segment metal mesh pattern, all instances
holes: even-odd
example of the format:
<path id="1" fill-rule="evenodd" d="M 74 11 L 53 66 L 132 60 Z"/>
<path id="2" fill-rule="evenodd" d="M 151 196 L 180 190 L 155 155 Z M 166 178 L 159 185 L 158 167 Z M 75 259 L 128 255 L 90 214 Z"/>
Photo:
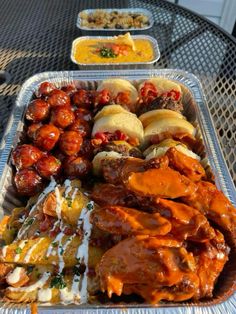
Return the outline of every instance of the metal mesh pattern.
<path id="1" fill-rule="evenodd" d="M 235 102 L 236 80 L 236 42 L 213 25 L 188 11 L 163 0 L 122 0 L 101 1 L 91 0 L 84 1 L 72 0 L 40 0 L 16 0 L 12 1 L 6 0 L 0 0 L 0 90 L 0 132 L 1 136 L 22 83 L 33 74 L 51 70 L 76 70 L 77 68 L 70 60 L 70 50 L 73 39 L 81 35 L 76 26 L 76 20 L 78 12 L 83 9 L 101 7 L 105 8 L 120 7 L 141 7 L 149 9 L 154 15 L 154 27 L 148 31 L 149 35 L 155 37 L 158 41 L 162 56 L 156 67 L 161 68 L 179 68 L 193 73 L 198 76 L 202 83 L 206 98 L 231 175 L 236 183 L 236 139 L 235 135 L 236 127 L 236 106 Z"/>

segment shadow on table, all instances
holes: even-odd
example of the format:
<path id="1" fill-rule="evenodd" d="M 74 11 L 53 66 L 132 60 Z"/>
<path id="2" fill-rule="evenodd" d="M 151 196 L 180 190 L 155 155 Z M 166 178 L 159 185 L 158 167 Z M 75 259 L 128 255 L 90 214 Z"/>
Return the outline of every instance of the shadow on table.
<path id="1" fill-rule="evenodd" d="M 38 73 L 49 71 L 72 70 L 78 69 L 79 68 L 70 61 L 70 57 L 66 58 L 63 56 L 51 57 L 24 57 L 15 59 L 8 64 L 4 70 L 9 74 L 8 85 L 22 85 L 22 83 L 30 77 Z"/>

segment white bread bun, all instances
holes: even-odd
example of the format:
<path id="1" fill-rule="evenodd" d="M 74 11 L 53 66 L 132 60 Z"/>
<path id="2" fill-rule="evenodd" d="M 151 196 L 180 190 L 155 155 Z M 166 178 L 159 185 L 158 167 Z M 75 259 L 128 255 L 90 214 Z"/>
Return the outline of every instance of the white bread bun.
<path id="1" fill-rule="evenodd" d="M 119 113 L 127 113 L 132 114 L 121 106 L 119 105 L 114 105 L 116 104 L 112 105 L 105 106 L 95 115 L 94 120 L 95 121 L 96 121 L 101 118 L 105 116 L 111 115 Z"/>
<path id="2" fill-rule="evenodd" d="M 104 152 L 100 152 L 96 155 L 95 156 L 92 161 L 93 169 L 93 171 L 94 175 L 99 176 L 101 173 L 101 164 L 102 160 L 107 159 L 115 159 L 123 157 L 122 154 L 116 153 L 118 152 L 110 151 L 112 152 L 108 152 L 102 151 Z"/>
<path id="3" fill-rule="evenodd" d="M 139 118 L 142 123 L 144 128 L 154 121 L 160 120 L 161 119 L 165 119 L 170 117 L 182 119 L 185 119 L 185 117 L 181 114 L 175 111 L 167 109 L 155 109 L 157 110 L 152 110 L 145 113 L 140 116 L 139 117 Z"/>
<path id="4" fill-rule="evenodd" d="M 130 92 L 130 101 L 132 105 L 136 104 L 136 103 L 138 99 L 138 92 L 134 86 L 128 81 L 123 79 L 115 78 L 113 79 L 111 79 L 103 80 L 99 86 L 98 85 L 97 91 L 100 91 L 105 89 L 109 91 L 110 93 L 112 98 L 114 98 L 121 92 Z"/>
<path id="5" fill-rule="evenodd" d="M 94 124 L 92 131 L 92 136 L 93 136 L 98 132 L 108 132 L 113 133 L 117 130 L 121 131 L 128 136 L 133 138 L 137 138 L 141 144 L 142 140 L 143 142 L 143 127 L 141 122 L 134 114 L 126 113 L 122 112 L 122 113 L 115 114 L 103 117 L 97 120 Z"/>
<path id="6" fill-rule="evenodd" d="M 169 135 L 173 135 L 177 133 L 186 133 L 192 135 L 190 136 L 194 136 L 196 131 L 193 125 L 187 121 L 183 119 L 176 118 L 170 117 L 171 118 L 162 119 L 151 123 L 145 128 L 144 133 L 144 145 L 148 144 L 152 136 L 156 135 L 160 135 L 160 140 L 161 138 L 161 134 L 164 133 L 162 134 L 168 133 Z"/>
<path id="7" fill-rule="evenodd" d="M 143 156 L 144 154 L 146 160 L 163 156 L 167 151 L 169 148 L 173 147 L 180 152 L 190 157 L 198 160 L 199 161 L 200 161 L 200 157 L 187 148 L 183 143 L 169 139 L 167 139 L 161 142 L 162 143 L 152 145 L 146 149 L 143 153 Z"/>
<path id="8" fill-rule="evenodd" d="M 140 84 L 138 89 L 139 91 L 139 92 L 146 82 L 149 83 L 153 84 L 156 88 L 158 92 L 159 95 L 170 91 L 173 90 L 174 90 L 180 93 L 180 95 L 182 94 L 180 85 L 174 82 L 163 77 L 157 77 L 153 78 L 146 80 Z"/>

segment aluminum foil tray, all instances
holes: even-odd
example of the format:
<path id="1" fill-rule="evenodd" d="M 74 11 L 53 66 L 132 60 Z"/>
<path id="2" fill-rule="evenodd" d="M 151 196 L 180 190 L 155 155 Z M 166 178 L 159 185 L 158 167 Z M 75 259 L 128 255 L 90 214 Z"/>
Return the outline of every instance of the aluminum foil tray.
<path id="1" fill-rule="evenodd" d="M 160 52 L 158 44 L 155 38 L 152 37 L 147 35 L 133 35 L 132 38 L 135 39 L 142 39 L 146 40 L 150 42 L 153 48 L 154 55 L 153 60 L 144 62 L 137 62 L 115 63 L 94 63 L 92 64 L 80 63 L 76 61 L 74 56 L 75 54 L 75 48 L 77 43 L 82 40 L 87 39 L 102 39 L 106 40 L 114 38 L 111 36 L 87 36 L 79 37 L 73 41 L 72 45 L 71 54 L 71 61 L 78 65 L 81 70 L 101 70 L 108 69 L 106 70 L 117 69 L 135 69 L 152 68 L 155 64 L 160 58 Z"/>
<path id="2" fill-rule="evenodd" d="M 10 156 L 12 148 L 16 146 L 23 129 L 23 118 L 26 107 L 30 101 L 34 93 L 43 81 L 47 81 L 55 83 L 57 87 L 74 82 L 78 85 L 92 87 L 96 86 L 98 81 L 113 77 L 121 77 L 129 80 L 136 81 L 149 78 L 155 76 L 162 76 L 174 80 L 183 85 L 187 92 L 188 99 L 194 99 L 187 111 L 192 117 L 191 121 L 196 120 L 202 137 L 208 162 L 215 177 L 217 187 L 222 190 L 234 205 L 236 205 L 236 191 L 222 154 L 221 150 L 202 89 L 201 84 L 195 76 L 189 73 L 178 70 L 167 69 L 163 70 L 139 70 L 103 71 L 94 73 L 94 71 L 48 72 L 38 74 L 32 77 L 25 82 L 17 98 L 14 109 L 9 120 L 0 148 L 0 218 L 11 206 L 17 206 L 20 202 L 14 195 L 12 190 L 11 175 Z M 203 314 L 207 314 L 236 313 L 236 295 L 235 291 L 236 279 L 236 252 L 235 239 L 232 240 L 231 246 L 232 252 L 229 261 L 220 277 L 220 281 L 216 290 L 221 292 L 216 292 L 212 299 L 194 303 L 193 302 L 177 303 L 161 303 L 155 306 L 151 306 L 146 304 L 118 304 L 96 305 L 91 304 L 59 306 L 39 306 L 38 312 L 44 314 L 64 313 L 69 314 L 81 313 L 86 314 L 119 314 L 123 313 L 134 314 L 188 314 L 192 313 Z M 0 313 L 5 314 L 16 313 L 20 314 L 31 312 L 30 305 L 24 304 L 0 304 Z"/>
<path id="3" fill-rule="evenodd" d="M 137 14 L 137 13 L 142 14 L 148 17 L 149 19 L 149 25 L 145 27 L 141 28 L 116 29 L 116 28 L 112 29 L 108 29 L 100 28 L 92 29 L 81 25 L 81 22 L 80 13 L 84 12 L 82 13 L 90 14 L 97 10 L 95 9 L 89 9 L 79 12 L 77 19 L 76 25 L 78 29 L 80 29 L 83 35 L 90 35 L 101 34 L 101 32 L 108 33 L 111 35 L 121 33 L 129 32 L 137 34 L 138 33 L 143 33 L 143 32 L 148 30 L 153 26 L 154 22 L 154 20 L 152 14 L 149 10 L 142 8 L 122 8 L 124 9 L 116 8 L 109 9 L 108 7 L 107 9 L 102 9 L 103 11 L 108 12 L 117 11 L 122 13 L 126 13 Z"/>

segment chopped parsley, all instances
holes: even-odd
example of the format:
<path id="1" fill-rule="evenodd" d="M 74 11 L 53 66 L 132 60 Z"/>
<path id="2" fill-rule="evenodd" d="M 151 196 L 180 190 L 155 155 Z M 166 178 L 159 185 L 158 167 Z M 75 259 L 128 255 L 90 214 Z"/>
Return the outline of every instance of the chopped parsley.
<path id="1" fill-rule="evenodd" d="M 15 249 L 16 254 L 20 254 L 22 252 L 22 248 L 18 247 Z"/>
<path id="2" fill-rule="evenodd" d="M 79 276 L 84 273 L 86 269 L 86 265 L 84 263 L 80 263 L 82 264 L 73 267 L 73 273 L 78 276 Z"/>
<path id="3" fill-rule="evenodd" d="M 88 210 L 92 210 L 94 206 L 93 203 L 89 202 L 91 203 L 88 203 L 86 207 L 87 207 Z"/>
<path id="4" fill-rule="evenodd" d="M 68 207 L 71 207 L 72 205 L 72 198 L 70 197 L 66 197 L 66 199 Z"/>
<path id="5" fill-rule="evenodd" d="M 58 245 L 58 243 L 56 242 L 52 242 L 52 246 L 55 247 L 59 246 Z"/>
<path id="6" fill-rule="evenodd" d="M 56 163 L 57 165 L 61 165 L 61 161 L 58 159 L 56 159 Z"/>
<path id="7" fill-rule="evenodd" d="M 50 288 L 53 288 L 54 287 L 58 289 L 63 289 L 67 286 L 61 275 L 56 275 L 56 276 L 52 278 L 50 285 Z"/>
<path id="8" fill-rule="evenodd" d="M 31 224 L 33 223 L 35 219 L 33 218 L 31 218 L 27 220 L 26 225 L 27 226 L 33 225 Z"/>
<path id="9" fill-rule="evenodd" d="M 32 272 L 34 268 L 34 266 L 27 266 L 27 272 L 28 274 Z"/>
<path id="10" fill-rule="evenodd" d="M 108 58 L 115 58 L 118 56 L 114 53 L 113 49 L 104 47 L 102 47 L 99 51 L 101 57 Z"/>

